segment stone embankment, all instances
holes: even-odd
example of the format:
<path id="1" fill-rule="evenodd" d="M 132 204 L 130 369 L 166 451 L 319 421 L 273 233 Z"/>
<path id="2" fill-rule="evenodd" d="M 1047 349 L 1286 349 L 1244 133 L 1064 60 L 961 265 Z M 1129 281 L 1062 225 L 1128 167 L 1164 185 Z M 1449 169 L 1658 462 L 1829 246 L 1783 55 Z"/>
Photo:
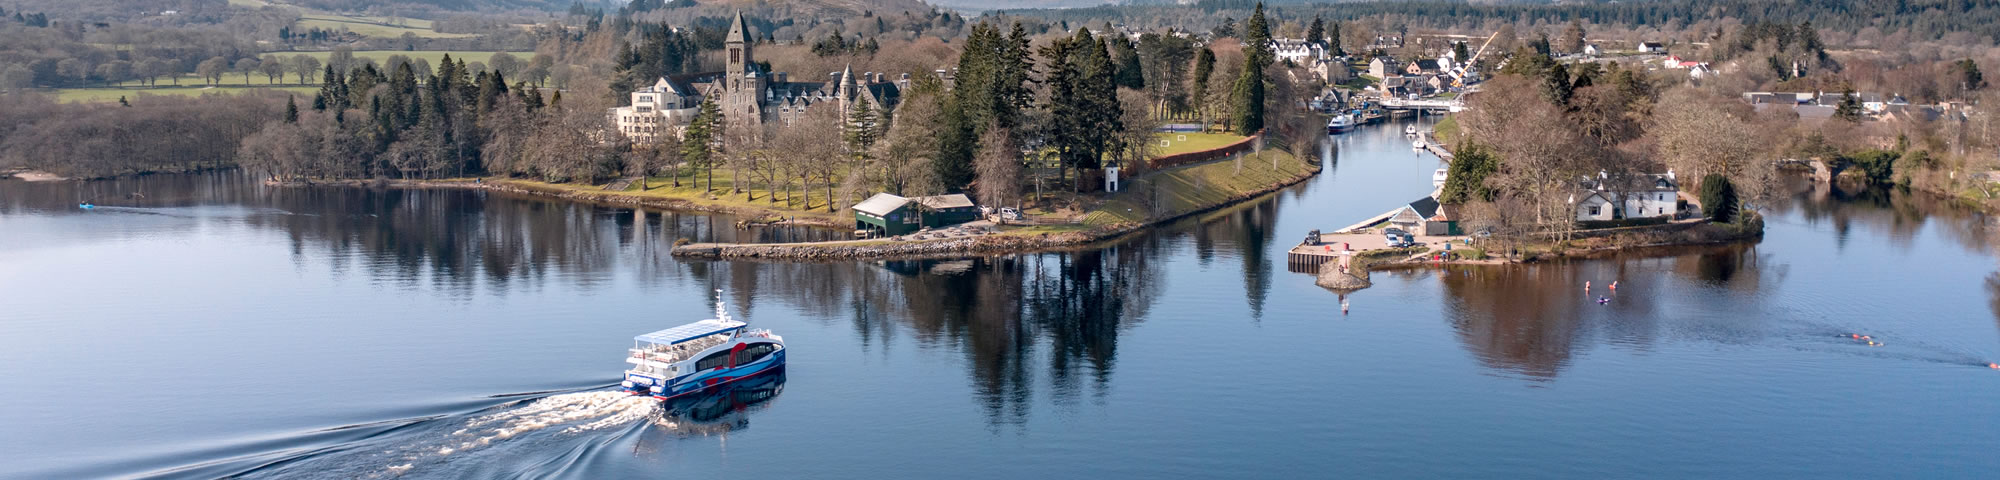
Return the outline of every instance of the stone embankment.
<path id="1" fill-rule="evenodd" d="M 907 241 L 853 241 L 770 244 L 696 243 L 675 246 L 671 254 L 678 257 L 720 259 L 843 260 L 865 258 L 926 258 L 960 256 L 966 254 L 1029 251 L 1087 244 L 1108 236 L 1101 232 L 1086 231 L 1049 235 L 992 235 L 976 237 Z"/>

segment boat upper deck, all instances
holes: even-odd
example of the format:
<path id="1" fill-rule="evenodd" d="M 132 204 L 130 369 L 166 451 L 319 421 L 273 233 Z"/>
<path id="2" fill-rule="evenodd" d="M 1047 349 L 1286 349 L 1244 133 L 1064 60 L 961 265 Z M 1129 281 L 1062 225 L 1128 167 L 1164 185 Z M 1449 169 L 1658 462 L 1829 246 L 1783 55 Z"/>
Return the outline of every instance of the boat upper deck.
<path id="1" fill-rule="evenodd" d="M 638 342 L 665 345 L 674 345 L 716 334 L 727 333 L 740 329 L 746 326 L 745 322 L 723 319 L 710 319 L 674 327 L 637 336 L 633 339 Z"/>

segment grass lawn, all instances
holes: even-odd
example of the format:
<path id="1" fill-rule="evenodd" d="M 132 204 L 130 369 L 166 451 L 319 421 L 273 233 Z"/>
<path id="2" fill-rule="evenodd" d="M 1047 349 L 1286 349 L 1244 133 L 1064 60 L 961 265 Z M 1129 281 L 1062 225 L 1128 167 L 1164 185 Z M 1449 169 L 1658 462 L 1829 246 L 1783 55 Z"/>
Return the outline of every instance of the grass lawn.
<path id="1" fill-rule="evenodd" d="M 497 51 L 442 51 L 434 50 L 414 51 L 392 50 L 357 50 L 352 53 L 358 59 L 365 58 L 375 60 L 378 64 L 385 62 L 392 55 L 402 55 L 413 60 L 424 59 L 435 69 L 439 65 L 446 54 L 450 54 L 454 60 L 462 59 L 469 64 L 473 62 L 490 63 L 490 59 Z M 331 51 L 313 51 L 309 52 L 271 52 L 283 58 L 301 54 L 310 56 L 323 62 L 331 55 Z M 532 58 L 534 52 L 508 52 L 524 63 Z"/>
<path id="2" fill-rule="evenodd" d="M 178 88 L 164 86 L 157 88 L 129 87 L 58 89 L 54 90 L 60 102 L 115 102 L 122 96 L 132 100 L 149 95 L 168 95 L 191 96 L 209 94 L 230 95 L 259 90 L 278 90 L 296 93 L 308 98 L 317 91 L 317 87 L 244 87 L 240 86 L 206 87 L 191 84 Z"/>
<path id="3" fill-rule="evenodd" d="M 1445 118 L 1437 123 L 1433 127 L 1433 135 L 1437 140 L 1446 144 L 1452 144 L 1458 139 L 1459 131 L 1459 127 L 1454 114 Z"/>
<path id="4" fill-rule="evenodd" d="M 1244 136 L 1239 135 L 1216 133 L 1157 133 L 1154 155 L 1161 156 L 1214 149 L 1242 140 Z"/>
<path id="5" fill-rule="evenodd" d="M 488 63 L 491 57 L 498 52 L 488 51 L 434 51 L 371 50 L 352 52 L 357 59 L 367 58 L 383 64 L 390 56 L 401 55 L 414 59 L 424 59 L 435 68 L 441 63 L 444 56 L 450 54 L 455 60 L 463 58 L 468 64 L 474 62 Z M 263 87 L 268 86 L 291 87 L 316 87 L 322 79 L 318 73 L 308 76 L 308 83 L 298 84 L 298 76 L 288 68 L 275 84 L 261 72 L 251 72 L 246 83 L 244 74 L 233 72 L 225 74 L 215 87 Z M 171 77 L 161 77 L 158 81 L 158 89 L 183 88 L 197 88 L 208 86 L 198 75 L 188 74 L 180 77 L 178 86 Z M 328 51 L 310 51 L 306 52 L 267 52 L 287 62 L 296 55 L 305 55 L 319 60 L 323 63 L 332 53 Z M 135 80 L 116 84 L 116 88 L 139 89 L 155 88 L 140 81 Z M 524 62 L 533 56 L 533 52 L 510 52 Z M 68 90 L 98 90 L 97 88 Z"/>
<path id="6" fill-rule="evenodd" d="M 471 34 L 440 33 L 432 30 L 432 22 L 420 19 L 341 15 L 325 13 L 302 13 L 296 27 L 301 29 L 316 28 L 328 30 L 347 30 L 360 35 L 371 37 L 393 38 L 402 36 L 406 33 L 425 38 L 455 38 L 474 37 L 479 35 Z"/>
<path id="7" fill-rule="evenodd" d="M 1129 183 L 1126 189 L 1106 199 L 1084 217 L 1082 223 L 1095 226 L 1139 222 L 1152 218 L 1163 218 L 1217 205 L 1236 197 L 1260 190 L 1307 173 L 1312 168 L 1307 163 L 1283 151 L 1268 149 L 1260 154 L 1239 156 L 1239 160 L 1225 160 L 1166 170 L 1143 176 Z"/>

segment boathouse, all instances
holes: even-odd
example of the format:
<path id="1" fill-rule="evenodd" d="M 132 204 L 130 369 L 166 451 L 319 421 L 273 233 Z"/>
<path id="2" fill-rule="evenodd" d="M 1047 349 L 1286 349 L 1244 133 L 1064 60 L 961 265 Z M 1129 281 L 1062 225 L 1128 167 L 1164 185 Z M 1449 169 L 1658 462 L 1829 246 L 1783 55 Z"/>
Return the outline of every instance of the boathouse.
<path id="1" fill-rule="evenodd" d="M 1401 208 L 1387 220 L 1390 224 L 1412 233 L 1431 236 L 1448 235 L 1462 235 L 1458 220 L 1453 216 L 1457 213 L 1455 207 L 1442 205 L 1433 197 L 1425 196 Z"/>
<path id="2" fill-rule="evenodd" d="M 949 226 L 976 220 L 981 215 L 975 203 L 964 194 L 956 194 L 909 198 L 886 193 L 880 193 L 852 207 L 855 214 L 855 230 L 868 231 L 878 236 L 897 236 L 915 232 L 927 227 L 935 228 Z"/>

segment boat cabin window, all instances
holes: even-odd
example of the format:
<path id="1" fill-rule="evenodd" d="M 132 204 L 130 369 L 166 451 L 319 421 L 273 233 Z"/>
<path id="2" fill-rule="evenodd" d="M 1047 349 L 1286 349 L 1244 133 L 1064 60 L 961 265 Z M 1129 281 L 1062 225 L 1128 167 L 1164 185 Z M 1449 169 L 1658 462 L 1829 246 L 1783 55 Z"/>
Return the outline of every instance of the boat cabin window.
<path id="1" fill-rule="evenodd" d="M 697 362 L 695 368 L 696 371 L 708 370 L 726 365 L 729 357 L 730 351 L 723 351 L 706 356 Z"/>
<path id="2" fill-rule="evenodd" d="M 736 360 L 737 366 L 756 361 L 770 354 L 776 350 L 775 345 L 768 343 L 756 343 L 748 346 L 738 353 Z"/>

